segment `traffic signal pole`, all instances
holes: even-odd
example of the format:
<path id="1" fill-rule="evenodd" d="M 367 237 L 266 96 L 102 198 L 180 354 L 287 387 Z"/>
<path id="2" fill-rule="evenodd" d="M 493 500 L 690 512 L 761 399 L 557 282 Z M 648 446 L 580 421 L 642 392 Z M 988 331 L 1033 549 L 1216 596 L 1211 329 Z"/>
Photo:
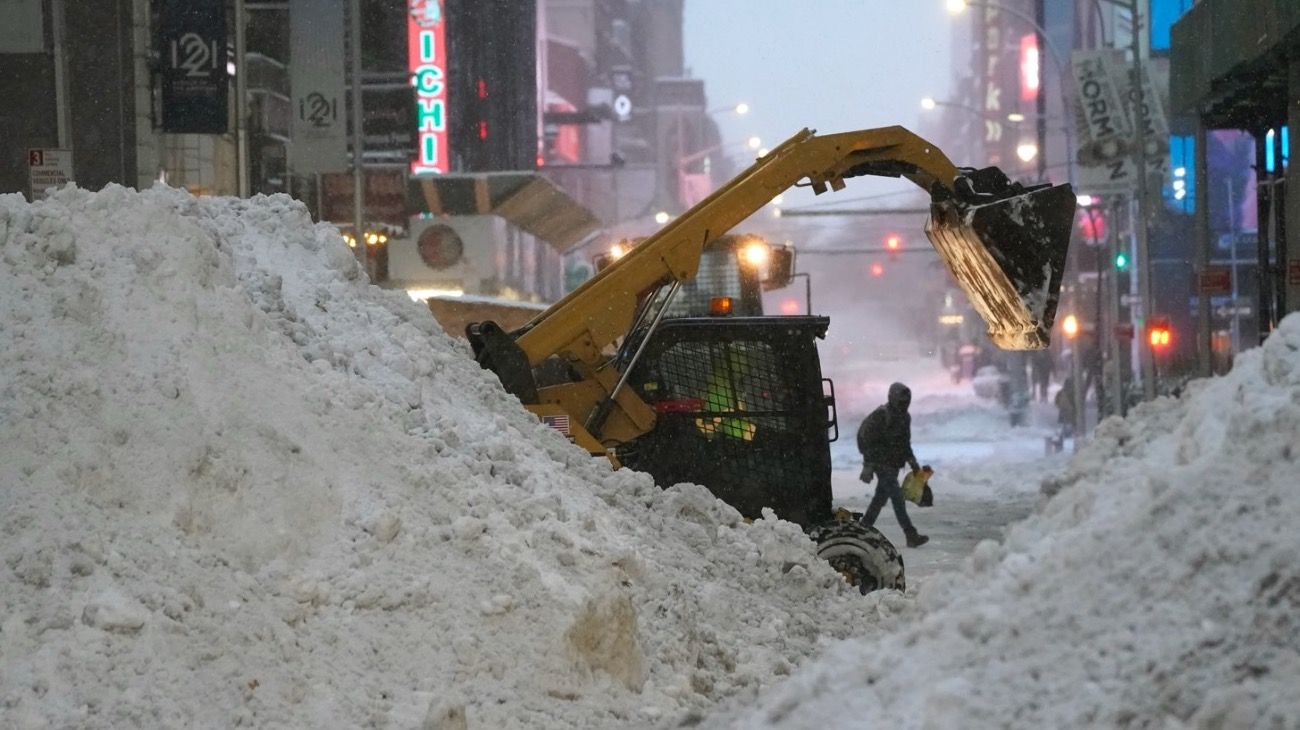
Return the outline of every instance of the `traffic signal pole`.
<path id="1" fill-rule="evenodd" d="M 1140 310 L 1136 325 L 1137 331 L 1144 331 L 1146 323 L 1152 315 L 1153 304 L 1150 275 L 1151 264 L 1149 246 L 1149 207 L 1147 157 L 1146 153 L 1147 125 L 1150 119 L 1144 92 L 1141 47 L 1141 32 L 1144 27 L 1140 17 L 1139 0 L 1130 0 L 1131 17 L 1132 87 L 1135 115 L 1135 142 L 1134 157 L 1137 179 L 1136 208 L 1136 247 L 1134 264 L 1137 281 Z M 1142 339 L 1137 346 L 1144 397 L 1148 401 L 1155 397 L 1155 380 L 1153 352 L 1149 343 Z"/>

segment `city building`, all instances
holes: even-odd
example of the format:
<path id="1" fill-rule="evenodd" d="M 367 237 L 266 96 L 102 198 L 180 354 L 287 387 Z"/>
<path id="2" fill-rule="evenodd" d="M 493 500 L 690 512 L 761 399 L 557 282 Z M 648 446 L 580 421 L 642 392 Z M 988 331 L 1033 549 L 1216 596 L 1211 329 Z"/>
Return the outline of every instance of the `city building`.
<path id="1" fill-rule="evenodd" d="M 1201 0 L 1174 23 L 1168 39 L 1171 50 L 1171 103 L 1182 119 L 1192 153 L 1184 163 L 1188 175 L 1198 181 L 1190 206 L 1195 215 L 1195 250 L 1203 302 L 1198 300 L 1198 337 L 1204 352 L 1218 354 L 1257 344 L 1288 313 L 1300 310 L 1300 224 L 1287 224 L 1300 219 L 1300 187 L 1285 184 L 1293 138 L 1289 131 L 1300 118 L 1300 44 L 1296 40 L 1300 22 L 1300 3 L 1293 0 Z M 1225 367 L 1227 358 L 1202 358 L 1202 371 Z"/>

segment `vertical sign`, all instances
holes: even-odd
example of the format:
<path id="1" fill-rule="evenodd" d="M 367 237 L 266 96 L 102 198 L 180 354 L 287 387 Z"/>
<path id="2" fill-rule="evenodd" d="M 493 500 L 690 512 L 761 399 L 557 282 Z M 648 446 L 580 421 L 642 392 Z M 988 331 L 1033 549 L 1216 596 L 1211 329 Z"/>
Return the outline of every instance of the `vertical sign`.
<path id="1" fill-rule="evenodd" d="M 161 129 L 168 133 L 223 134 L 228 131 L 228 84 L 225 12 L 224 0 L 159 0 L 158 51 L 162 62 L 161 97 Z"/>
<path id="2" fill-rule="evenodd" d="M 1020 98 L 1024 101 L 1033 101 L 1037 99 L 1041 84 L 1041 59 L 1036 32 L 1022 35 L 1020 42 Z"/>
<path id="3" fill-rule="evenodd" d="M 1165 110 L 1168 106 L 1169 80 L 1169 59 L 1145 59 L 1141 65 L 1141 77 L 1143 101 L 1142 117 L 1145 121 L 1148 178 L 1153 177 L 1162 183 L 1169 171 L 1169 150 L 1170 130 Z M 1136 106 L 1135 100 L 1131 99 L 1130 110 Z M 1130 91 L 1130 97 L 1136 96 Z M 1131 110 L 1130 117 L 1135 116 Z"/>
<path id="4" fill-rule="evenodd" d="M 344 46 L 344 12 L 342 0 L 290 0 L 290 18 L 292 115 L 290 165 L 295 172 L 306 174 L 338 172 L 347 169 L 347 123 L 345 113 L 345 79 L 344 56 L 340 51 Z"/>
<path id="5" fill-rule="evenodd" d="M 1111 50 L 1074 51 L 1071 62 L 1077 96 L 1076 105 L 1078 190 L 1082 193 L 1097 195 L 1130 193 L 1134 190 L 1136 178 L 1132 152 L 1135 136 L 1125 101 L 1127 96 L 1121 91 L 1128 75 L 1120 75 L 1124 62 L 1122 52 Z"/>
<path id="6" fill-rule="evenodd" d="M 416 127 L 418 145 L 416 159 L 411 166 L 412 174 L 439 174 L 448 172 L 450 159 L 448 147 L 447 118 L 447 65 L 444 0 L 408 0 L 408 66 L 416 93 L 417 108 Z"/>

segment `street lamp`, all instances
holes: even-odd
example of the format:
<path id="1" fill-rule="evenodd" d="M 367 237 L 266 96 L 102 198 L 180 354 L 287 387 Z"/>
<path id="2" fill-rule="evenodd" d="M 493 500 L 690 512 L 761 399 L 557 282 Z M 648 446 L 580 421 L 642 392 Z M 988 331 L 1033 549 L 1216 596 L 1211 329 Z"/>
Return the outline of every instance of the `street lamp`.
<path id="1" fill-rule="evenodd" d="M 750 110 L 750 105 L 743 101 L 733 105 L 729 105 L 706 110 L 706 114 L 712 114 L 726 112 L 731 112 L 741 116 L 748 114 Z"/>
<path id="2" fill-rule="evenodd" d="M 934 110 L 939 107 L 958 109 L 969 113 L 984 119 L 997 119 L 998 115 L 991 114 L 984 110 L 974 107 L 956 102 L 942 100 L 938 100 L 932 97 L 923 97 L 920 102 L 922 109 L 929 111 Z M 1007 117 L 1020 117 L 1017 119 L 1009 119 L 1007 120 L 1015 122 L 1024 120 L 1024 115 L 1013 113 Z"/>
<path id="3" fill-rule="evenodd" d="M 749 148 L 754 150 L 758 150 L 762 147 L 762 143 L 761 139 L 757 136 L 752 136 L 748 138 L 746 143 Z"/>
<path id="4" fill-rule="evenodd" d="M 667 211 L 661 210 L 654 215 L 654 219 L 657 224 L 662 225 L 666 224 L 670 220 L 671 216 Z"/>
<path id="5" fill-rule="evenodd" d="M 1031 142 L 1022 142 L 1017 147 L 1016 151 L 1018 158 L 1027 164 L 1037 158 L 1039 151 L 1038 145 Z"/>

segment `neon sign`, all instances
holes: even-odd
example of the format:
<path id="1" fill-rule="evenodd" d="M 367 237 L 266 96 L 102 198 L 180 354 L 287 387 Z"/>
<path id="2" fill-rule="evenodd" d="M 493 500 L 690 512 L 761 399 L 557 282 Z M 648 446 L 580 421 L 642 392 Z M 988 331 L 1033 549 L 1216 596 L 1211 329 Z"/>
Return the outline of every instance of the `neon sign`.
<path id="1" fill-rule="evenodd" d="M 409 0 L 408 25 L 408 68 L 417 97 L 417 112 L 416 116 L 418 148 L 415 161 L 411 165 L 411 174 L 441 174 L 449 171 L 449 160 L 447 116 L 447 58 L 445 42 L 445 17 L 443 11 L 443 0 Z"/>
<path id="2" fill-rule="evenodd" d="M 1037 35 L 1028 33 L 1021 38 L 1020 45 L 1021 99 L 1027 101 L 1035 100 L 1039 92 L 1041 82 L 1040 55 Z"/>

